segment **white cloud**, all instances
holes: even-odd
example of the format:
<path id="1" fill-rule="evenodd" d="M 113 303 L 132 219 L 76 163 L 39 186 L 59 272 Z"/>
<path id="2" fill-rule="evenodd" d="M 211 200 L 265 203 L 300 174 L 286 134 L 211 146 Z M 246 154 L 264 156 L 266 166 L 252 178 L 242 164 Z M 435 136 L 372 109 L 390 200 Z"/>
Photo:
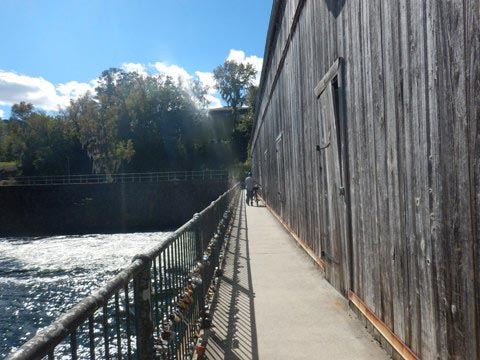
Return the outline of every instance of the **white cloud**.
<path id="1" fill-rule="evenodd" d="M 5 114 L 4 110 L 0 109 L 0 118 L 3 118 Z"/>
<path id="2" fill-rule="evenodd" d="M 57 91 L 63 96 L 71 98 L 77 98 L 82 95 L 89 91 L 93 93 L 95 91 L 96 83 L 94 80 L 89 83 L 79 83 L 76 81 L 72 81 L 64 84 L 60 84 L 57 88 Z"/>
<path id="3" fill-rule="evenodd" d="M 57 110 L 59 104 L 63 104 L 63 100 L 57 93 L 54 85 L 41 77 L 31 77 L 17 74 L 13 72 L 0 71 L 0 105 L 11 105 L 23 101 L 29 102 L 37 106 L 46 110 Z"/>
<path id="4" fill-rule="evenodd" d="M 32 77 L 11 72 L 0 70 L 0 106 L 10 106 L 16 103 L 23 101 L 32 103 L 35 107 L 49 111 L 56 111 L 63 107 L 68 106 L 71 99 L 75 99 L 89 91 L 93 93 L 98 84 L 98 78 L 86 83 L 72 81 L 55 85 L 41 77 Z M 192 75 L 183 68 L 177 65 L 159 61 L 152 64 L 128 63 L 123 63 L 122 67 L 125 71 L 132 72 L 136 72 L 143 75 L 147 73 L 147 69 L 171 77 L 176 81 L 181 81 L 184 85 L 188 84 L 191 79 L 198 78 L 203 85 L 208 87 L 207 99 L 210 103 L 209 107 L 218 107 L 222 106 L 219 93 L 215 88 L 215 82 L 212 72 L 195 71 Z M 259 83 L 263 60 L 255 55 L 247 56 L 244 51 L 231 49 L 226 60 L 234 60 L 240 63 L 251 63 L 257 71 L 257 76 L 255 80 L 255 84 Z M 4 110 L 0 112 L 0 116 L 4 116 Z"/>
<path id="5" fill-rule="evenodd" d="M 246 56 L 244 51 L 231 49 L 229 55 L 228 55 L 226 60 L 232 60 L 240 63 L 244 61 Z"/>
<path id="6" fill-rule="evenodd" d="M 192 77 L 185 69 L 180 67 L 176 65 L 170 65 L 164 62 L 157 62 L 152 66 L 160 73 L 171 77 L 175 80 L 177 81 L 179 80 L 185 83 L 186 82 L 192 78 Z"/>
<path id="7" fill-rule="evenodd" d="M 23 101 L 31 103 L 36 107 L 49 111 L 56 111 L 68 105 L 71 98 L 76 98 L 88 91 L 92 91 L 95 85 L 95 81 L 88 83 L 81 83 L 74 81 L 59 85 L 56 87 L 51 83 L 41 77 L 33 77 L 0 70 L 0 105 L 6 106 L 10 106 L 16 103 Z"/>
<path id="8" fill-rule="evenodd" d="M 145 65 L 138 63 L 123 63 L 121 68 L 128 72 L 137 72 L 138 74 L 145 75 L 147 74 Z"/>
<path id="9" fill-rule="evenodd" d="M 255 85 L 258 85 L 260 80 L 261 73 L 263 64 L 263 58 L 260 58 L 254 55 L 250 56 L 247 57 L 244 51 L 231 49 L 229 54 L 226 60 L 234 61 L 245 64 L 248 63 L 252 65 L 256 69 L 257 73 L 255 81 Z"/>
<path id="10" fill-rule="evenodd" d="M 222 106 L 222 104 L 219 93 L 215 88 L 215 82 L 214 77 L 212 72 L 204 72 L 196 71 L 195 74 L 199 80 L 202 85 L 208 87 L 208 93 L 206 96 L 206 98 L 209 103 L 208 108 L 217 108 Z"/>
<path id="11" fill-rule="evenodd" d="M 214 77 L 212 72 L 204 72 L 196 71 L 195 74 L 198 78 L 202 85 L 207 86 L 209 90 L 209 93 L 213 92 L 214 94 L 215 90 L 214 88 L 215 86 L 215 82 Z"/>
<path id="12" fill-rule="evenodd" d="M 208 108 L 217 108 L 222 107 L 222 103 L 220 99 L 221 98 L 216 97 L 216 96 L 209 94 L 206 97 L 206 98 L 209 103 Z"/>

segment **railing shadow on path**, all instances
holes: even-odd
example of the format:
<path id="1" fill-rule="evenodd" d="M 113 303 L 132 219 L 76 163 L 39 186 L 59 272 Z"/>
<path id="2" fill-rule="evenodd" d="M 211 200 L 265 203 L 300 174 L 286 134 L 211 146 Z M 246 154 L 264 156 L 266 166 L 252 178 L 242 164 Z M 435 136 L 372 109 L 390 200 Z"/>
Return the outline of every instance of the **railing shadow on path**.
<path id="1" fill-rule="evenodd" d="M 241 196 L 236 212 L 233 228 L 226 252 L 224 272 L 219 281 L 218 290 L 212 305 L 213 322 L 214 326 L 212 333 L 209 338 L 205 357 L 210 360 L 222 359 L 235 360 L 258 360 L 258 354 L 257 335 L 254 306 L 255 295 L 252 283 L 246 213 L 244 197 Z"/>

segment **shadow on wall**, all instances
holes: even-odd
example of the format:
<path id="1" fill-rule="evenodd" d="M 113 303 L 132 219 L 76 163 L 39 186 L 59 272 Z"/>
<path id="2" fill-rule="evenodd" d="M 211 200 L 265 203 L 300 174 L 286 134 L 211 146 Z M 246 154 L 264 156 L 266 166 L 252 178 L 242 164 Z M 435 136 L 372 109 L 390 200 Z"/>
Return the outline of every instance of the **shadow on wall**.
<path id="1" fill-rule="evenodd" d="M 335 18 L 337 18 L 341 12 L 346 2 L 346 0 L 325 0 L 326 6 L 327 4 L 328 9 L 332 14 Z"/>

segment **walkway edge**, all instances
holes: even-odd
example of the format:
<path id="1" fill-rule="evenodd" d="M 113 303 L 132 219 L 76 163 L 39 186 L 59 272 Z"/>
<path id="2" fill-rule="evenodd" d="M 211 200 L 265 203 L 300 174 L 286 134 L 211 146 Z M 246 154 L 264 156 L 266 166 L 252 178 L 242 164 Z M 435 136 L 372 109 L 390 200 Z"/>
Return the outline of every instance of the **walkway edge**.
<path id="1" fill-rule="evenodd" d="M 303 249 L 314 261 L 324 272 L 325 270 L 325 264 L 323 260 L 319 256 L 315 254 L 305 241 L 302 240 L 280 217 L 265 201 L 262 197 L 261 199 L 266 207 L 270 212 L 276 219 L 287 231 L 297 242 Z"/>
<path id="2" fill-rule="evenodd" d="M 403 359 L 408 360 L 420 360 L 420 358 L 414 354 L 412 350 L 402 341 L 398 337 L 395 333 L 393 333 L 387 325 L 373 313 L 361 299 L 360 297 L 350 290 L 349 293 L 349 300 L 373 326 L 383 337 L 390 345 Z"/>

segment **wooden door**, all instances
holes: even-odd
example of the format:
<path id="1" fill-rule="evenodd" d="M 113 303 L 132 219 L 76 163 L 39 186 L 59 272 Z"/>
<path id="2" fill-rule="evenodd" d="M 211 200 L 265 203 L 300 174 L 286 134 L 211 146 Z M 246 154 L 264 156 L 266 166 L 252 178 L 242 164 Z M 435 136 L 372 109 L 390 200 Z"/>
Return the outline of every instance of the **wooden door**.
<path id="1" fill-rule="evenodd" d="M 318 100 L 320 111 L 320 128 L 322 143 L 319 150 L 323 152 L 323 184 L 326 197 L 324 204 L 324 213 L 328 224 L 326 229 L 327 237 L 324 242 L 321 254 L 326 264 L 326 276 L 328 281 L 346 296 L 349 289 L 349 262 L 344 255 L 348 254 L 347 231 L 347 214 L 346 193 L 343 168 L 344 158 L 341 133 L 341 123 L 338 115 L 338 89 L 335 77 L 327 83 Z"/>

